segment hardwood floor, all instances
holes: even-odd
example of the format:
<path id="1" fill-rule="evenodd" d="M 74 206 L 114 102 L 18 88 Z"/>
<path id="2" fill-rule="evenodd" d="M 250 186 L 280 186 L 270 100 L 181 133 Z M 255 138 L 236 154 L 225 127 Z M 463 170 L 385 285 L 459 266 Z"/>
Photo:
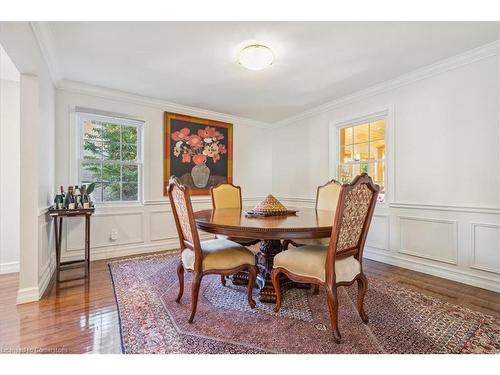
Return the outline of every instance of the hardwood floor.
<path id="1" fill-rule="evenodd" d="M 120 353 L 121 349 L 118 318 L 111 280 L 106 260 L 91 262 L 90 281 L 78 280 L 57 284 L 53 281 L 42 300 L 28 304 L 16 305 L 16 296 L 18 285 L 17 274 L 0 275 L 0 353 L 13 352 L 84 353 Z M 373 276 L 391 281 L 412 289 L 473 310 L 500 317 L 500 294 L 412 271 L 364 259 L 364 268 L 368 277 Z M 61 274 L 62 280 L 77 276 L 84 270 L 71 270 Z"/>

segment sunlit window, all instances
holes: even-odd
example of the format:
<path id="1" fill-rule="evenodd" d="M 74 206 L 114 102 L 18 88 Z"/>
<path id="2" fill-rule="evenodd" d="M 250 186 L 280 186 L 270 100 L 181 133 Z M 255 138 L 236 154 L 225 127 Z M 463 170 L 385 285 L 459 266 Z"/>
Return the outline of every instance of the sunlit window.
<path id="1" fill-rule="evenodd" d="M 364 172 L 371 176 L 374 182 L 380 186 L 379 201 L 383 202 L 385 198 L 385 120 L 376 120 L 378 121 L 368 122 L 354 126 L 346 127 L 340 129 L 340 146 L 339 169 L 338 174 L 340 182 L 344 183 L 348 183 L 357 175 Z"/>
<path id="2" fill-rule="evenodd" d="M 139 121 L 84 113 L 78 114 L 81 135 L 80 154 L 80 184 L 96 183 L 96 187 L 92 195 L 93 202 L 139 202 L 141 196 L 142 154 L 141 150 L 142 138 L 142 127 L 143 123 Z"/>

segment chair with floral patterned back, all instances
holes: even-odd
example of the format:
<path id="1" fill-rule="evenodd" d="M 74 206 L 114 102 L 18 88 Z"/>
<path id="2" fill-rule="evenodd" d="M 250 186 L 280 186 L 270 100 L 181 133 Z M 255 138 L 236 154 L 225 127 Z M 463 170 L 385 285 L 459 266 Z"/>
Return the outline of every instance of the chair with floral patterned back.
<path id="1" fill-rule="evenodd" d="M 307 245 L 281 252 L 275 256 L 271 276 L 277 297 L 275 312 L 279 311 L 282 301 L 279 279 L 280 274 L 284 273 L 293 281 L 323 286 L 326 291 L 332 329 L 336 341 L 340 342 L 341 337 L 337 322 L 338 305 L 337 290 L 339 286 L 351 285 L 357 280 L 358 288 L 357 308 L 363 322 L 368 322 L 363 303 L 367 287 L 367 280 L 362 267 L 362 254 L 380 186 L 373 184 L 372 180 L 365 172 L 355 178 L 352 183 L 342 185 L 340 192 L 330 241 L 328 246 L 322 245 Z"/>
<path id="2" fill-rule="evenodd" d="M 181 252 L 181 258 L 177 267 L 177 272 L 179 279 L 179 292 L 176 302 L 180 303 L 184 288 L 184 271 L 186 270 L 194 273 L 194 279 L 192 285 L 192 295 L 190 323 L 193 321 L 196 311 L 199 291 L 202 277 L 209 274 L 216 274 L 224 276 L 233 274 L 242 271 L 248 271 L 249 275 L 247 298 L 249 304 L 253 309 L 256 303 L 252 298 L 252 291 L 255 284 L 257 269 L 255 265 L 255 256 L 251 251 L 239 244 L 226 239 L 216 239 L 200 242 L 198 232 L 195 224 L 193 211 L 188 187 L 181 184 L 177 177 L 173 176 L 169 180 L 168 193 L 179 237 Z"/>

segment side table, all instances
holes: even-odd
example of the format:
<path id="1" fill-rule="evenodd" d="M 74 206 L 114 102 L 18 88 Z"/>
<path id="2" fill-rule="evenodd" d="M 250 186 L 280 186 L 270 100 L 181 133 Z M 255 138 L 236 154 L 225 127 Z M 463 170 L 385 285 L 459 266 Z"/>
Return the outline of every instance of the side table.
<path id="1" fill-rule="evenodd" d="M 48 212 L 50 216 L 54 219 L 55 238 L 56 256 L 57 265 L 56 272 L 57 281 L 60 282 L 60 271 L 85 266 L 85 278 L 89 277 L 90 261 L 90 216 L 95 212 L 95 208 L 79 209 L 60 209 L 50 208 Z M 85 218 L 85 256 L 84 260 L 78 260 L 63 262 L 61 262 L 61 249 L 62 229 L 63 217 L 76 217 L 80 216 Z"/>

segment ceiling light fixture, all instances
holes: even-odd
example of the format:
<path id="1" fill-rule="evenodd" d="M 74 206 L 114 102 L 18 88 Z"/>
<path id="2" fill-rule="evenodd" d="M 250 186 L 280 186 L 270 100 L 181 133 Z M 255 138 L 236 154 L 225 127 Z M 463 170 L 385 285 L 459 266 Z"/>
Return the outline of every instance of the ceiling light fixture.
<path id="1" fill-rule="evenodd" d="M 274 55 L 270 48 L 263 45 L 258 44 L 254 44 L 246 47 L 241 50 L 238 56 L 238 63 L 248 69 L 258 71 L 256 70 L 261 70 L 269 66 L 273 63 L 274 59 Z"/>

